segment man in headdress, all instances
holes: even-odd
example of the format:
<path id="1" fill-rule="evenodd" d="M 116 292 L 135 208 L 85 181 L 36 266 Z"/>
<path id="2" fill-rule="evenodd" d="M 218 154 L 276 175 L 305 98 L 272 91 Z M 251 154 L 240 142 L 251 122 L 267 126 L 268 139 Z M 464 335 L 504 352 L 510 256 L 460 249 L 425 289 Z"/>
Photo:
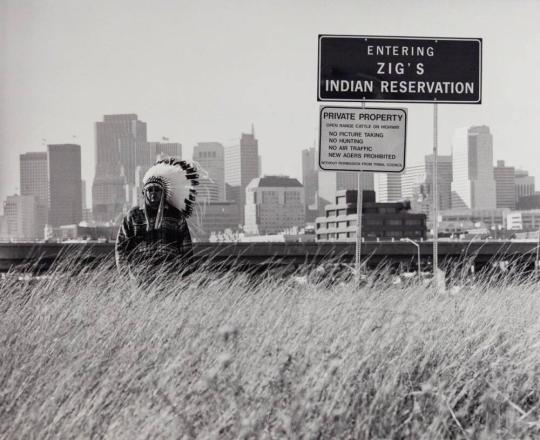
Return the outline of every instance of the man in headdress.
<path id="1" fill-rule="evenodd" d="M 116 263 L 119 271 L 140 282 L 153 281 L 157 272 L 164 268 L 168 273 L 188 275 L 195 271 L 191 237 L 186 219 L 192 212 L 196 192 L 194 187 L 198 184 L 198 176 L 194 167 L 186 162 L 170 158 L 159 161 L 147 171 L 143 179 L 143 187 L 144 203 L 142 207 L 133 207 L 124 218 L 117 237 L 115 249 Z"/>

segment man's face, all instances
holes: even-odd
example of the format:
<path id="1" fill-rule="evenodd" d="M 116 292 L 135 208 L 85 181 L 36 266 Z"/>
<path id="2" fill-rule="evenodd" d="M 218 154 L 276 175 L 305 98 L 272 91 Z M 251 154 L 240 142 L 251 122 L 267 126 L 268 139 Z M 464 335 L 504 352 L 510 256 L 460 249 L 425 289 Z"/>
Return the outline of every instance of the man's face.
<path id="1" fill-rule="evenodd" d="M 156 206 L 159 205 L 161 198 L 162 194 L 162 190 L 160 186 L 158 185 L 149 185 L 145 190 L 145 194 L 147 202 L 152 206 Z"/>

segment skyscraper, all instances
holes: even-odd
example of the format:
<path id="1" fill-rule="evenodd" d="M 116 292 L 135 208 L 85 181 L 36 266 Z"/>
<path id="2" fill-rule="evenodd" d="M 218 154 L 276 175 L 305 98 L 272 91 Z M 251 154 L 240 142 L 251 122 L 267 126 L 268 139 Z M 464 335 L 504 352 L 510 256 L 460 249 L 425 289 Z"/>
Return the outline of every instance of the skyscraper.
<path id="1" fill-rule="evenodd" d="M 516 205 L 516 195 L 515 172 L 515 168 L 506 166 L 504 160 L 498 160 L 497 164 L 494 168 L 494 175 L 496 187 L 496 208 L 504 208 L 515 209 Z"/>
<path id="2" fill-rule="evenodd" d="M 81 147 L 75 144 L 54 144 L 48 145 L 49 187 L 50 200 L 49 209 L 49 218 L 48 223 L 53 226 L 57 226 L 71 224 L 78 224 L 82 219 Z"/>
<path id="3" fill-rule="evenodd" d="M 307 207 L 316 207 L 317 200 L 318 184 L 317 150 L 314 148 L 310 148 L 302 150 L 302 182 L 304 186 L 305 198 L 305 203 Z"/>
<path id="4" fill-rule="evenodd" d="M 355 172 L 344 172 L 340 171 L 334 172 L 318 170 L 318 203 L 319 215 L 323 215 L 325 206 L 329 204 L 332 204 L 336 196 L 336 192 L 340 190 L 356 190 L 358 186 L 358 174 Z M 362 190 L 374 190 L 374 173 L 368 172 L 362 172 Z"/>
<path id="5" fill-rule="evenodd" d="M 182 159 L 182 146 L 180 143 L 168 142 L 148 142 L 148 146 L 150 151 L 154 156 L 152 163 L 153 164 L 157 158 L 174 157 L 178 159 Z M 138 166 L 142 164 L 137 163 Z"/>
<path id="6" fill-rule="evenodd" d="M 425 155 L 424 165 L 419 165 L 407 166 L 402 175 L 402 198 L 411 201 L 411 208 L 415 211 L 431 214 L 433 199 L 433 155 Z M 438 187 L 438 206 L 440 210 L 445 210 L 450 209 L 451 203 L 452 161 L 452 156 L 439 155 L 438 158 L 438 169 L 437 173 Z"/>
<path id="7" fill-rule="evenodd" d="M 402 200 L 402 175 L 399 173 L 375 173 L 374 179 L 376 198 L 377 202 L 394 202 Z"/>
<path id="8" fill-rule="evenodd" d="M 103 121 L 97 122 L 95 126 L 96 142 L 96 171 L 92 191 L 93 216 L 96 221 L 108 221 L 117 219 L 122 213 L 124 206 L 127 202 L 132 204 L 130 187 L 134 187 L 136 183 L 135 178 L 135 171 L 141 154 L 145 156 L 144 152 L 147 147 L 146 123 L 139 121 L 136 114 L 123 114 L 119 115 L 105 115 Z"/>
<path id="9" fill-rule="evenodd" d="M 223 144 L 216 142 L 200 142 L 193 148 L 193 160 L 196 161 L 207 175 L 205 182 L 201 181 L 205 178 L 203 177 L 200 182 L 203 186 L 208 182 L 207 189 L 212 192 L 214 191 L 213 187 L 217 188 L 217 198 L 209 197 L 211 201 L 226 201 L 225 186 L 225 154 Z M 197 190 L 199 195 L 204 194 L 206 189 L 202 187 Z"/>
<path id="10" fill-rule="evenodd" d="M 83 213 L 87 208 L 86 191 L 86 182 L 87 181 L 83 180 L 81 182 L 81 197 Z"/>
<path id="11" fill-rule="evenodd" d="M 520 169 L 515 169 L 515 182 L 516 200 L 519 200 L 520 197 L 530 196 L 535 193 L 535 180 L 534 176 L 529 175 L 528 171 Z"/>
<path id="12" fill-rule="evenodd" d="M 493 169 L 493 140 L 488 126 L 474 126 L 468 129 L 464 128 L 456 130 L 453 141 L 453 176 L 452 187 L 452 208 L 479 208 L 492 209 L 496 207 L 495 183 Z"/>
<path id="13" fill-rule="evenodd" d="M 242 209 L 245 203 L 245 190 L 247 186 L 253 179 L 258 177 L 259 165 L 258 142 L 252 130 L 251 134 L 242 133 L 239 143 L 225 148 L 225 182 L 230 185 L 228 194 L 226 195 L 228 200 L 235 200 Z M 241 218 L 243 224 L 244 216 L 242 213 Z"/>
<path id="14" fill-rule="evenodd" d="M 31 240 L 43 238 L 44 228 L 38 224 L 39 217 L 38 212 L 38 197 L 34 195 L 15 195 L 7 197 L 3 207 L 7 225 L 7 233 L 8 237 L 17 240 Z"/>
<path id="15" fill-rule="evenodd" d="M 216 182 L 207 177 L 199 177 L 199 184 L 196 189 L 196 193 L 197 201 L 203 203 L 216 202 L 220 201 L 219 196 L 218 186 Z"/>
<path id="16" fill-rule="evenodd" d="M 244 230 L 248 233 L 264 235 L 279 233 L 291 227 L 303 227 L 305 223 L 305 210 L 303 185 L 296 179 L 285 176 L 265 176 L 251 180 L 246 189 L 245 222 Z"/>
<path id="17" fill-rule="evenodd" d="M 44 228 L 47 222 L 49 197 L 48 166 L 47 157 L 47 152 L 30 152 L 20 155 L 20 190 L 22 196 L 32 195 L 36 196 L 35 219 L 36 238 L 43 238 L 44 234 Z"/>
<path id="18" fill-rule="evenodd" d="M 21 195 L 34 195 L 47 204 L 48 196 L 48 175 L 47 152 L 31 152 L 20 155 L 20 187 Z"/>
<path id="19" fill-rule="evenodd" d="M 438 162 L 437 173 L 438 188 L 439 210 L 447 210 L 451 208 L 452 194 L 451 189 L 453 177 L 453 160 L 452 155 L 438 155 L 437 162 Z M 433 169 L 434 155 L 425 155 L 426 181 L 426 190 L 429 195 L 428 197 L 430 206 L 432 204 L 433 184 Z"/>
<path id="20" fill-rule="evenodd" d="M 4 210 L 4 215 L 0 215 L 0 241 L 5 241 L 10 239 L 10 235 L 8 229 L 8 222 L 7 217 L 5 214 L 5 208 Z M 4 204 L 5 206 L 5 201 Z"/>
<path id="21" fill-rule="evenodd" d="M 428 193 L 425 187 L 427 174 L 426 171 L 426 167 L 423 163 L 422 165 L 407 165 L 401 176 L 401 197 L 405 200 L 413 201 L 419 196 L 422 198 L 428 198 Z"/>

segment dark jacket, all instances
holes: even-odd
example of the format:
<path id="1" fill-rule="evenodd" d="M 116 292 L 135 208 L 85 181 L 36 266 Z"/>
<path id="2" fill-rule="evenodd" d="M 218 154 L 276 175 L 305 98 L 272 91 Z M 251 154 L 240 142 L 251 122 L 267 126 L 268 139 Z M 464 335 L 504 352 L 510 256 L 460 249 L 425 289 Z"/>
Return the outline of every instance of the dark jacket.
<path id="1" fill-rule="evenodd" d="M 116 263 L 119 271 L 124 274 L 136 275 L 142 273 L 147 273 L 149 277 L 153 274 L 147 271 L 156 271 L 165 265 L 172 268 L 176 273 L 181 273 L 185 276 L 190 274 L 195 270 L 194 263 L 191 237 L 185 217 L 179 210 L 166 203 L 163 215 L 161 228 L 154 229 L 156 211 L 148 211 L 151 228 L 147 230 L 147 221 L 143 209 L 139 207 L 133 207 L 124 218 L 118 233 L 115 248 Z"/>

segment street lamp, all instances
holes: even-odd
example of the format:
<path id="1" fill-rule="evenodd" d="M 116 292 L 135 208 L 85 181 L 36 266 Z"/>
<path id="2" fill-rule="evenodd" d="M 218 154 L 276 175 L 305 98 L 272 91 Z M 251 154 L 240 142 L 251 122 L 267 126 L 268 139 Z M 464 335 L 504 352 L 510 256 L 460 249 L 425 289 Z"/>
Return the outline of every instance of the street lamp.
<path id="1" fill-rule="evenodd" d="M 540 269 L 538 266 L 538 259 L 540 256 L 540 229 L 538 229 L 538 240 L 536 243 L 536 257 L 534 260 L 534 273 L 536 277 L 537 279 L 538 277 L 538 270 Z"/>
<path id="2" fill-rule="evenodd" d="M 410 238 L 404 237 L 406 238 L 402 238 L 401 241 L 408 242 L 416 246 L 417 250 L 417 259 L 418 273 L 418 277 L 422 276 L 421 275 L 421 260 L 420 245 L 416 242 L 410 239 Z"/>

